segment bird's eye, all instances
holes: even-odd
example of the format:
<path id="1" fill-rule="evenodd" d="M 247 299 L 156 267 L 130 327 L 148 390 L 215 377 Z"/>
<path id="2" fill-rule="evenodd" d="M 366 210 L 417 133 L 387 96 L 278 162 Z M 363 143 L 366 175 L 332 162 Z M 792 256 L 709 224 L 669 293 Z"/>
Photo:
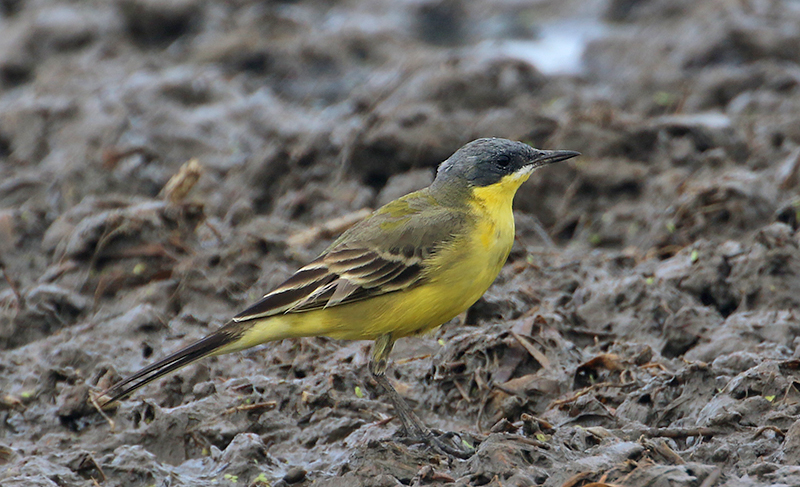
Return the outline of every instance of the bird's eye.
<path id="1" fill-rule="evenodd" d="M 504 154 L 497 156 L 496 163 L 497 165 L 504 168 L 509 166 L 511 162 L 511 161 L 510 157 Z"/>

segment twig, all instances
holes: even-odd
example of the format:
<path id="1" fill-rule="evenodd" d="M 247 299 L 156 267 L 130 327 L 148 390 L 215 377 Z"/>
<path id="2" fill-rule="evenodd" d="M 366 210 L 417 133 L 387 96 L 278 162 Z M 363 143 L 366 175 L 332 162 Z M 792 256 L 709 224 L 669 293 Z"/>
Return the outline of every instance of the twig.
<path id="1" fill-rule="evenodd" d="M 577 392 L 571 397 L 551 402 L 546 409 L 547 410 L 572 402 L 594 390 L 605 387 L 614 388 L 622 388 L 637 384 L 634 382 L 617 383 L 605 382 L 601 382 L 587 387 Z"/>
<path id="2" fill-rule="evenodd" d="M 222 234 L 208 219 L 204 218 L 203 223 L 214 235 L 217 239 L 217 243 L 221 245 L 224 241 L 224 238 Z"/>
<path id="3" fill-rule="evenodd" d="M 81 468 L 87 460 L 93 465 L 93 467 L 97 470 L 101 477 L 100 482 L 104 482 L 108 479 L 99 463 L 96 460 L 89 452 L 88 452 L 81 462 Z M 92 481 L 97 485 L 99 485 L 96 479 L 92 477 Z"/>
<path id="4" fill-rule="evenodd" d="M 262 409 L 271 409 L 277 406 L 277 401 L 267 401 L 250 404 L 246 404 L 232 407 L 225 410 L 220 415 L 227 415 L 243 411 L 250 411 Z"/>
<path id="5" fill-rule="evenodd" d="M 670 438 L 681 438 L 706 436 L 711 437 L 726 434 L 721 430 L 705 427 L 694 427 L 692 428 L 650 428 L 626 430 L 621 430 L 621 434 L 630 439 L 641 437 L 655 438 L 659 437 Z"/>
<path id="6" fill-rule="evenodd" d="M 484 434 L 484 429 L 482 425 L 482 420 L 485 410 L 486 406 L 488 403 L 490 398 L 490 394 L 486 394 L 485 393 L 478 412 L 476 418 L 476 426 L 478 430 L 481 434 Z"/>
<path id="7" fill-rule="evenodd" d="M 472 398 L 469 397 L 467 393 L 463 387 L 457 380 L 453 380 L 453 383 L 456 388 L 459 392 L 464 400 L 468 403 L 471 404 L 474 402 Z"/>
<path id="8" fill-rule="evenodd" d="M 686 463 L 680 455 L 670 448 L 666 441 L 662 437 L 657 440 L 652 440 L 645 442 L 645 445 L 651 447 L 655 453 L 657 453 L 674 465 L 682 465 Z"/>
<path id="9" fill-rule="evenodd" d="M 96 400 L 98 397 L 91 393 L 89 395 L 89 399 L 94 408 L 98 411 L 101 416 L 108 422 L 111 432 L 113 433 L 115 429 L 115 423 L 103 410 Z"/>
<path id="10" fill-rule="evenodd" d="M 658 369 L 663 372 L 669 372 L 669 370 L 662 364 L 653 362 L 649 362 L 639 366 L 640 369 L 647 369 L 654 368 Z"/>
<path id="11" fill-rule="evenodd" d="M 752 439 L 754 440 L 760 436 L 760 435 L 766 431 L 772 431 L 784 437 L 786 436 L 786 432 L 785 432 L 776 426 L 772 425 L 766 425 L 768 426 L 763 426 L 757 429 L 755 433 L 753 434 Z"/>
<path id="12" fill-rule="evenodd" d="M 546 369 L 550 368 L 550 362 L 548 358 L 541 352 L 537 349 L 527 340 L 521 336 L 513 330 L 510 331 L 512 335 L 528 352 L 542 367 Z"/>
<path id="13" fill-rule="evenodd" d="M 388 417 L 378 420 L 373 424 L 376 426 L 383 426 L 389 423 L 397 417 L 393 415 Z"/>
<path id="14" fill-rule="evenodd" d="M 721 469 L 717 466 L 704 480 L 700 485 L 700 487 L 712 487 L 718 481 L 721 476 Z"/>
<path id="15" fill-rule="evenodd" d="M 589 472 L 580 472 L 574 475 L 568 479 L 563 483 L 561 487 L 574 487 L 578 485 L 585 480 L 594 475 L 596 475 L 596 472 L 587 471 Z"/>
<path id="16" fill-rule="evenodd" d="M 394 364 L 397 365 L 401 365 L 420 360 L 423 360 L 431 357 L 431 354 L 425 354 L 421 355 L 394 360 Z"/>

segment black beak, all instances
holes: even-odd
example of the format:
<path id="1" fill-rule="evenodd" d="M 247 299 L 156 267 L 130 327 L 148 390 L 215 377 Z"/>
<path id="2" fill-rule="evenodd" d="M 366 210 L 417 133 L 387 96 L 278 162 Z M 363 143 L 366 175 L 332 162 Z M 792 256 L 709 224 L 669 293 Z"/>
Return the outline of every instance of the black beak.
<path id="1" fill-rule="evenodd" d="M 559 151 L 555 150 L 551 151 L 545 150 L 538 150 L 536 156 L 531 162 L 531 164 L 537 167 L 545 165 L 557 163 L 580 155 L 580 152 L 572 151 Z"/>

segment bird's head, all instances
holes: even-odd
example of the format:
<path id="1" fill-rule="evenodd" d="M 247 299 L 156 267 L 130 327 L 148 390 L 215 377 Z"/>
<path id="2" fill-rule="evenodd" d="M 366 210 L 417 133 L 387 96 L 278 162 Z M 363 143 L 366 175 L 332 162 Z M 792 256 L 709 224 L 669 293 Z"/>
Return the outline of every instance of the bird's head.
<path id="1" fill-rule="evenodd" d="M 457 191 L 463 193 L 465 188 L 482 192 L 495 190 L 499 195 L 507 193 L 511 199 L 522 183 L 527 180 L 532 172 L 539 167 L 559 162 L 580 155 L 577 151 L 552 151 L 536 149 L 526 144 L 501 138 L 482 138 L 471 142 L 463 146 L 439 166 L 435 180 L 430 188 L 435 192 L 444 192 Z"/>

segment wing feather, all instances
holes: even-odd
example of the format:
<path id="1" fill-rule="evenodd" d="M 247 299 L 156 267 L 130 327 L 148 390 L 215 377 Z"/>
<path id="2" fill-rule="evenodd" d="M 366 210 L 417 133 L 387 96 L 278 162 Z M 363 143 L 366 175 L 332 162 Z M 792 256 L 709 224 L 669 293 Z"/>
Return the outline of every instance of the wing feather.
<path id="1" fill-rule="evenodd" d="M 370 262 L 362 266 L 349 269 L 335 269 L 341 271 L 346 271 L 348 275 L 355 278 L 368 279 L 375 273 L 386 267 L 386 261 L 379 259 L 375 259 Z"/>
<path id="2" fill-rule="evenodd" d="M 384 257 L 375 251 L 364 249 L 347 249 L 347 251 L 330 252 L 299 270 L 282 284 L 248 309 L 234 317 L 234 321 L 242 321 L 270 316 L 275 314 L 306 311 L 339 305 L 392 291 L 396 291 L 411 287 L 423 278 L 423 268 L 420 259 L 388 254 Z"/>
<path id="3" fill-rule="evenodd" d="M 414 284 L 418 279 L 419 274 L 421 270 L 417 264 L 407 267 L 400 273 L 394 276 L 390 281 L 383 283 L 381 289 L 385 292 L 391 292 L 407 288 Z"/>
<path id="4" fill-rule="evenodd" d="M 385 284 L 390 282 L 404 271 L 411 266 L 399 264 L 400 265 L 386 266 L 391 268 L 389 272 L 380 272 L 381 276 L 369 276 L 369 279 L 364 279 L 362 286 L 367 289 L 379 288 Z"/>
<path id="5" fill-rule="evenodd" d="M 382 265 L 374 271 L 368 274 L 358 277 L 349 273 L 349 272 L 343 273 L 352 279 L 356 279 L 363 283 L 364 287 L 373 287 L 378 284 L 379 281 L 387 276 L 392 274 L 401 269 L 405 266 L 402 262 L 388 261 L 381 259 L 379 261 Z"/>
<path id="6" fill-rule="evenodd" d="M 335 290 L 325 305 L 325 307 L 335 306 L 343 301 L 361 288 L 359 285 L 347 279 L 340 278 L 335 281 L 336 285 Z"/>
<path id="7" fill-rule="evenodd" d="M 319 257 L 299 270 L 282 284 L 253 305 L 232 319 L 237 322 L 262 318 L 283 313 L 298 313 L 340 305 L 392 292 L 399 292 L 420 285 L 428 279 L 427 264 L 447 242 L 451 242 L 465 221 L 465 214 L 435 204 L 424 190 L 392 202 L 346 232 Z M 426 216 L 420 217 L 423 210 Z"/>

